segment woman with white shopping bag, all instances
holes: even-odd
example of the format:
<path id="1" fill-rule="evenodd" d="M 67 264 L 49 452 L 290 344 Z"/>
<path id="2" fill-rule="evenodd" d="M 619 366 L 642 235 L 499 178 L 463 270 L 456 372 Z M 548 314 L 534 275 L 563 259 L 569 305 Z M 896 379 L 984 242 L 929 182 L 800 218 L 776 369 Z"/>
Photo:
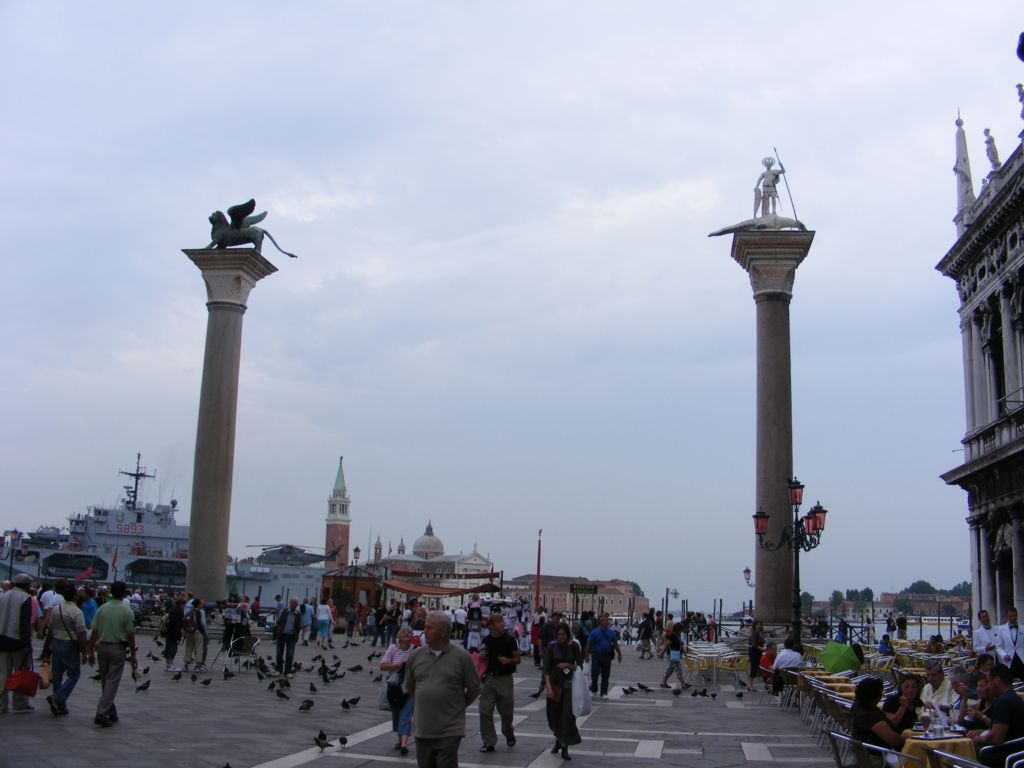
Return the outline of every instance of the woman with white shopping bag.
<path id="1" fill-rule="evenodd" d="M 563 760 L 571 760 L 567 747 L 582 743 L 574 712 L 574 678 L 578 677 L 584 691 L 589 693 L 580 668 L 582 664 L 582 652 L 578 643 L 573 640 L 568 625 L 562 623 L 555 629 L 555 638 L 545 650 L 543 668 L 547 702 L 546 714 L 549 726 L 556 739 L 552 754 L 560 752 Z"/>

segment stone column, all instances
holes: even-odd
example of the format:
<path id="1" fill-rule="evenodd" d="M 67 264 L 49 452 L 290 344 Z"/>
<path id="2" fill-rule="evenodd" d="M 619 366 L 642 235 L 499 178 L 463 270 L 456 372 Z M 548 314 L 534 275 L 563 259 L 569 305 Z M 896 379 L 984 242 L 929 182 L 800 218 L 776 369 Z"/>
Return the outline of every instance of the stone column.
<path id="1" fill-rule="evenodd" d="M 796 270 L 807 254 L 815 232 L 771 230 L 749 230 L 734 233 L 732 257 L 748 272 L 756 306 L 757 363 L 756 466 L 755 506 L 769 515 L 767 540 L 774 543 L 792 522 L 792 509 L 789 503 L 788 479 L 793 476 L 790 327 L 789 310 Z M 791 545 L 772 552 L 757 547 L 755 555 L 755 598 L 757 617 L 771 624 L 790 623 L 793 613 L 793 554 Z"/>
<path id="2" fill-rule="evenodd" d="M 973 428 L 978 429 L 988 424 L 992 420 L 989 412 L 988 393 L 989 393 L 987 364 L 981 332 L 981 318 L 977 314 L 971 318 L 971 333 L 973 388 L 975 405 L 974 410 L 975 418 Z"/>
<path id="3" fill-rule="evenodd" d="M 1012 318 L 1012 309 L 1010 295 L 1004 291 L 1000 293 L 1000 306 L 1004 375 L 1004 382 L 1007 411 L 1014 409 L 1014 403 L 1021 401 L 1021 393 L 1017 390 L 1021 387 L 1019 362 L 1017 354 L 1017 347 L 1015 330 Z"/>
<path id="4" fill-rule="evenodd" d="M 972 432 L 978 421 L 975 411 L 974 379 L 973 374 L 973 356 L 971 328 L 972 324 L 969 319 L 961 323 L 962 349 L 963 358 L 965 397 L 966 429 L 967 433 Z"/>
<path id="5" fill-rule="evenodd" d="M 255 249 L 185 249 L 185 253 L 201 271 L 208 294 L 208 321 L 199 408 L 190 517 L 189 561 L 186 588 L 210 602 L 225 598 L 234 448 L 243 315 L 248 296 L 257 281 L 278 270 Z"/>
<path id="6" fill-rule="evenodd" d="M 979 533 L 978 524 L 976 520 L 972 518 L 968 518 L 970 541 L 970 567 L 972 591 L 971 597 L 975 615 L 981 608 L 981 580 L 979 562 Z"/>
<path id="7" fill-rule="evenodd" d="M 1024 548 L 1020 537 L 1022 521 L 1019 517 L 1014 517 L 1011 522 L 1012 536 L 1011 554 L 1012 560 L 1012 575 L 1013 593 L 1012 604 L 1017 610 L 1019 615 L 1024 614 Z M 1011 604 L 1009 600 L 1005 600 L 1004 608 Z M 1019 514 L 1019 510 L 1015 513 Z"/>
<path id="8" fill-rule="evenodd" d="M 983 520 L 979 529 L 979 568 L 981 584 L 981 602 L 977 610 L 986 609 L 996 618 L 1000 616 L 996 598 L 995 574 L 992 567 L 992 561 L 988 521 Z"/>

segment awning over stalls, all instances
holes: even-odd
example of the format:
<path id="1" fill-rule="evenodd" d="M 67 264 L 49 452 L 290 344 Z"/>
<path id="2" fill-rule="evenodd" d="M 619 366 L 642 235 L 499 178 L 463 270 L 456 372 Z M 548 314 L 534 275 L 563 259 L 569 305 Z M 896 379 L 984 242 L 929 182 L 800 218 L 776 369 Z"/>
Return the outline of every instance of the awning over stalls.
<path id="1" fill-rule="evenodd" d="M 384 580 L 384 587 L 409 595 L 436 597 L 441 597 L 484 592 L 500 592 L 500 587 L 492 582 L 464 588 L 450 588 L 431 585 L 417 584 L 412 582 L 397 580 Z"/>

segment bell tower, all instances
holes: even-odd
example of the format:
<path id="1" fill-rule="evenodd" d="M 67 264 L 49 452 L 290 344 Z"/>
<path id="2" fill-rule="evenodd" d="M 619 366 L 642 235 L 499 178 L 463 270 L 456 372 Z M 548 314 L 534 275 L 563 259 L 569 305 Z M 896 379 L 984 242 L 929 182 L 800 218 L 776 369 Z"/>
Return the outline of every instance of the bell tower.
<path id="1" fill-rule="evenodd" d="M 328 513 L 326 519 L 325 560 L 325 569 L 337 569 L 347 566 L 349 559 L 350 519 L 350 498 L 348 494 L 343 469 L 343 457 L 340 457 L 335 484 L 328 501 Z"/>

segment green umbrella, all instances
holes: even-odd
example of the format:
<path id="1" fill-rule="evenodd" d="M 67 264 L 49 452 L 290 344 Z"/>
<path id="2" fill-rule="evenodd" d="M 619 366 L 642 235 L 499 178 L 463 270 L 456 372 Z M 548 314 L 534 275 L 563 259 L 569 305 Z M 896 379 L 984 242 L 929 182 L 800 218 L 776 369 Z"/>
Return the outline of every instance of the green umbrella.
<path id="1" fill-rule="evenodd" d="M 824 668 L 829 672 L 833 674 L 856 669 L 860 666 L 860 662 L 851 646 L 831 641 L 820 651 L 818 658 Z"/>

